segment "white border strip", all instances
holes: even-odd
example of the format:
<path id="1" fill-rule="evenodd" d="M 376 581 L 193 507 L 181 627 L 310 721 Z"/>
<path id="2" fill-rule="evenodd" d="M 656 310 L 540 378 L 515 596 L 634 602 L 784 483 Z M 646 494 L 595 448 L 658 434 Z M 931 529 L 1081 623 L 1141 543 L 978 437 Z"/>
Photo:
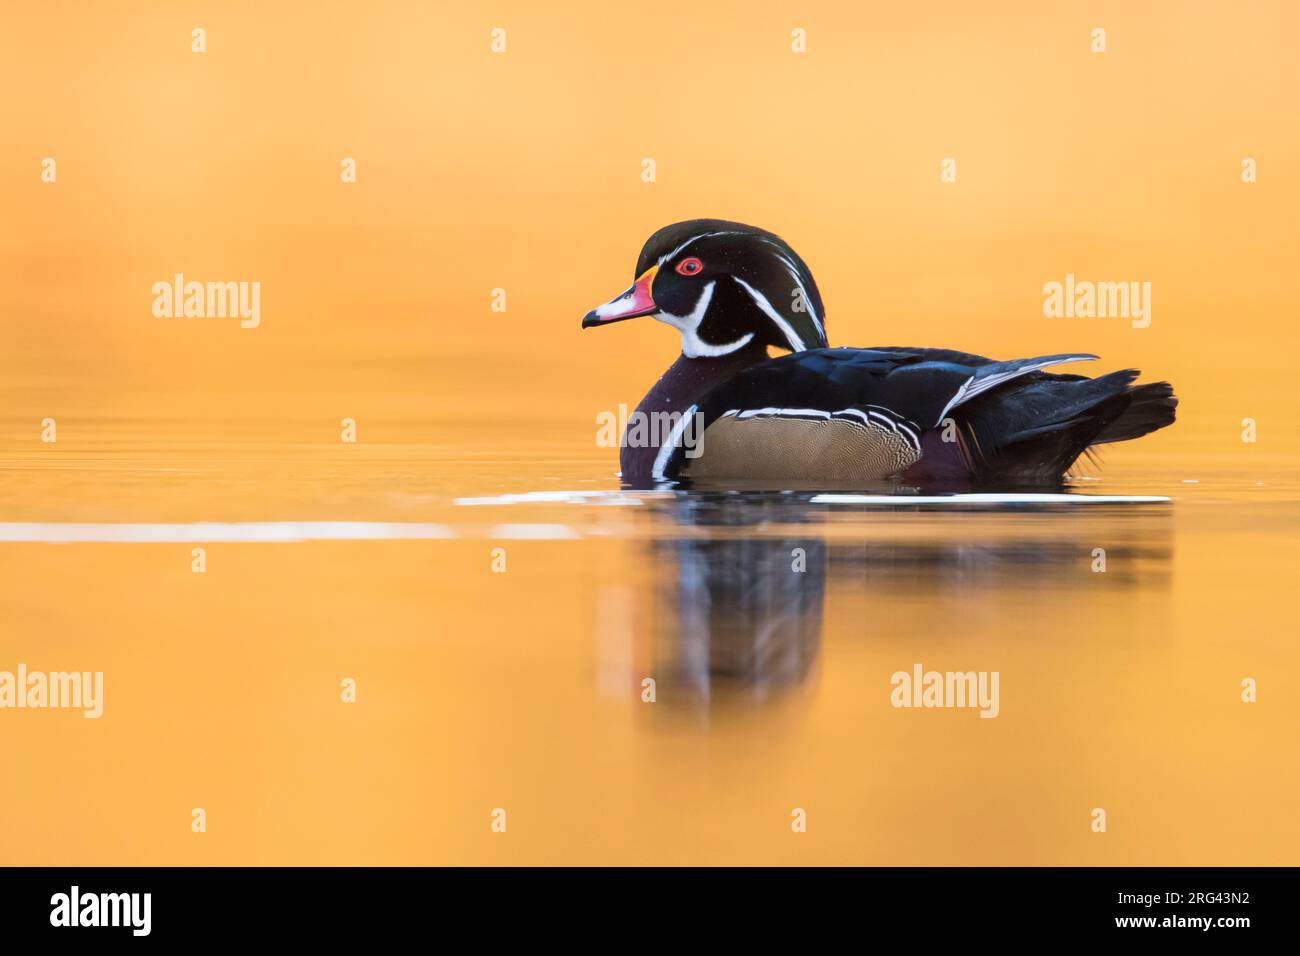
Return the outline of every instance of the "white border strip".
<path id="1" fill-rule="evenodd" d="M 458 534 L 447 526 L 436 524 L 377 522 L 324 521 L 320 522 L 272 522 L 176 524 L 120 523 L 79 524 L 67 523 L 0 523 L 0 542 L 95 543 L 196 543 L 219 542 L 242 543 L 321 541 L 338 540 L 438 540 L 459 538 Z"/>
<path id="2" fill-rule="evenodd" d="M 457 506 L 488 506 L 545 503 L 582 504 L 589 502 L 596 504 L 623 505 L 639 505 L 643 503 L 639 496 L 645 492 L 640 492 L 630 496 L 620 492 L 600 491 L 550 491 L 546 492 L 531 492 L 488 496 L 456 498 L 452 503 Z"/>
<path id="3" fill-rule="evenodd" d="M 578 540 L 583 534 L 568 525 L 551 523 L 503 523 L 463 535 L 447 525 L 423 523 L 323 521 L 319 522 L 268 522 L 165 524 L 141 523 L 0 523 L 0 543 L 286 543 L 318 541 L 448 540 L 475 536 L 484 531 L 487 538 L 509 540 Z"/>
<path id="4" fill-rule="evenodd" d="M 317 522 L 263 522 L 170 524 L 154 523 L 34 523 L 0 522 L 0 543 L 274 543 L 322 541 L 448 540 L 463 537 L 447 525 L 426 523 L 321 521 Z M 909 506 L 913 505 L 1028 504 L 1128 504 L 1169 503 L 1169 496 L 1127 496 L 1050 493 L 989 493 L 919 496 L 878 494 L 826 494 L 811 497 L 812 504 Z M 569 525 L 538 523 L 492 525 L 487 533 L 488 538 L 514 540 L 575 540 L 583 536 Z M 465 504 L 516 503 L 486 499 L 461 499 Z"/>

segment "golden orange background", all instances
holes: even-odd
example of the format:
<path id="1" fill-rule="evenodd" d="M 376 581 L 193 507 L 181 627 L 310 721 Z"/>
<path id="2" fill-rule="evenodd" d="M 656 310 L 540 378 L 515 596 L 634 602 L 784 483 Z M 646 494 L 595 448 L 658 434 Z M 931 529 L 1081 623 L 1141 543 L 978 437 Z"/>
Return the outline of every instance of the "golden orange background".
<path id="1" fill-rule="evenodd" d="M 738 219 L 779 232 L 811 265 L 825 301 L 832 345 L 941 345 L 1005 358 L 1083 350 L 1177 385 L 1179 425 L 1107 456 L 1110 477 L 1294 479 L 1300 240 L 1299 9 L 1292 3 L 493 3 L 79 3 L 14 6 L 0 31 L 0 384 L 4 522 L 421 518 L 418 501 L 567 482 L 614 488 L 615 452 L 592 447 L 594 412 L 634 403 L 677 352 L 676 333 L 648 320 L 580 334 L 581 314 L 625 288 L 643 239 L 663 223 L 702 216 Z M 111 695 L 101 722 L 60 713 L 0 713 L 2 863 L 477 862 L 1294 863 L 1297 701 L 1290 606 L 1296 513 L 1218 503 L 1175 527 L 1174 587 L 1108 603 L 1067 591 L 1016 598 L 1001 613 L 1038 616 L 1069 632 L 1123 630 L 1139 650 L 1079 653 L 1003 647 L 1008 673 L 1059 675 L 1076 707 L 1042 724 L 1061 688 L 1036 684 L 1040 720 L 1004 716 L 985 765 L 970 750 L 982 722 L 868 743 L 854 738 L 856 666 L 894 667 L 834 631 L 871 616 L 851 599 L 833 614 L 816 694 L 742 720 L 636 735 L 633 715 L 589 693 L 593 623 L 609 601 L 642 621 L 650 568 L 635 548 L 602 543 L 513 545 L 510 575 L 486 576 L 486 543 L 228 546 L 205 579 L 189 573 L 188 547 L 0 544 L 0 666 L 104 666 Z M 262 282 L 262 327 L 243 331 L 233 319 L 154 319 L 150 286 L 177 271 L 192 279 Z M 1043 318 L 1042 285 L 1069 272 L 1085 279 L 1151 281 L 1153 322 Z M 1135 801 L 1142 824 L 1100 844 L 1072 818 L 1106 794 Z M 824 809 L 802 844 L 790 845 L 784 814 L 811 791 Z M 1232 690 L 1239 676 L 1268 665 L 1268 703 L 1245 715 Z M 521 809 L 509 844 L 478 825 L 505 792 Z M 336 705 L 337 677 L 367 669 L 359 714 Z M 1185 721 L 1174 686 L 1227 694 Z M 339 459 L 339 420 L 356 418 L 365 445 Z M 921 603 L 915 631 L 940 633 L 952 616 Z M 189 807 L 212 807 L 213 832 L 190 834 Z M 1097 702 L 1117 693 L 1134 707 L 1096 722 Z M 925 754 L 921 786 L 898 763 L 907 751 Z M 58 420 L 58 445 L 38 441 L 43 418 Z M 507 28 L 507 53 L 491 53 L 489 30 Z M 58 183 L 40 182 L 41 158 L 57 159 Z M 342 158 L 356 158 L 358 183 L 339 182 Z M 1244 417 L 1259 421 L 1259 443 L 1240 442 Z M 191 53 L 191 28 L 207 29 L 207 53 Z M 1241 182 L 1242 158 L 1258 160 L 1258 183 Z M 1092 28 L 1106 28 L 1108 52 L 1090 52 Z M 940 182 L 943 158 L 957 159 L 957 183 Z M 1229 633 L 1259 640 L 1250 653 L 1226 643 Z M 807 53 L 791 52 L 793 28 L 807 30 Z M 641 182 L 642 158 L 656 159 L 657 182 Z M 496 287 L 509 294 L 504 315 L 488 308 Z"/>

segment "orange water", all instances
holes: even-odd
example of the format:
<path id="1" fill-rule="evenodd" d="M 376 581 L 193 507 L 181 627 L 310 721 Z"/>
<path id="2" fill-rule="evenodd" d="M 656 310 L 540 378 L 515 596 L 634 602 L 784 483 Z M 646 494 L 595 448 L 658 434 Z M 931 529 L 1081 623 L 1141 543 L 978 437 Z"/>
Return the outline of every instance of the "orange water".
<path id="1" fill-rule="evenodd" d="M 0 667 L 103 670 L 104 716 L 33 710 L 0 712 L 6 757 L 0 800 L 6 863 L 1288 863 L 1297 850 L 1296 647 L 1288 616 L 1299 511 L 1293 467 L 1261 466 L 1247 477 L 1187 455 L 1163 461 L 1159 478 L 1125 460 L 1078 489 L 1085 493 L 1173 495 L 1170 504 L 925 507 L 810 504 L 808 496 L 617 493 L 609 450 L 488 451 L 488 443 L 356 446 L 217 444 L 159 456 L 125 430 L 93 457 L 24 455 L 5 462 L 6 527 L 92 523 L 373 521 L 444 529 L 434 540 L 0 544 Z M 891 707 L 891 674 L 919 662 L 928 669 L 1000 672 L 1000 715 Z M 1259 702 L 1242 703 L 1240 680 L 1257 680 Z M 207 573 L 192 571 L 192 547 L 206 548 Z M 1107 833 L 1090 830 L 1093 808 L 1107 810 Z M 191 832 L 192 809 L 206 810 L 207 833 Z M 493 809 L 506 809 L 506 833 L 491 832 Z M 343 679 L 357 681 L 356 703 L 341 701 Z M 806 810 L 807 832 L 791 831 L 793 809 Z M 641 700 L 645 677 L 656 680 L 656 701 Z M 1106 549 L 1106 571 L 1095 572 L 1093 548 Z M 532 491 L 562 500 L 511 499 Z"/>

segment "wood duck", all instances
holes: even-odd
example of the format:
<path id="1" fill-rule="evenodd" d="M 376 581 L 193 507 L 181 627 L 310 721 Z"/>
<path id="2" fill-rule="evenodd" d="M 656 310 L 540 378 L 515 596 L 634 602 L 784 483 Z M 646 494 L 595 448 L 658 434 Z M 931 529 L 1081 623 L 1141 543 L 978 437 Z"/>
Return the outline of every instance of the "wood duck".
<path id="1" fill-rule="evenodd" d="M 1059 483 L 1078 457 L 1097 445 L 1136 438 L 1173 423 L 1177 401 L 1168 382 L 1135 384 L 1138 370 L 1121 370 L 1096 378 L 1042 370 L 1098 357 L 1090 354 L 1060 354 L 1002 361 L 945 349 L 885 347 L 864 349 L 827 347 L 823 302 L 807 265 L 786 242 L 766 230 L 723 220 L 688 220 L 655 232 L 642 247 L 630 289 L 584 315 L 583 329 L 648 315 L 680 331 L 682 354 L 641 400 L 625 431 L 620 458 L 625 483 L 769 481 L 806 484 L 862 484 L 896 481 L 910 485 L 1046 485 Z M 768 347 L 790 352 L 769 358 Z"/>

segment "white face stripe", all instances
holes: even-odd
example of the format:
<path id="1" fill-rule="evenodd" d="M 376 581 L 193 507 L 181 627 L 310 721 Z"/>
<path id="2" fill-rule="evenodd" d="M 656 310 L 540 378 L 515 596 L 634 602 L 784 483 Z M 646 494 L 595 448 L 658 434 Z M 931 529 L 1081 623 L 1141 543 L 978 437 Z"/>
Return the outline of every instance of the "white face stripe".
<path id="1" fill-rule="evenodd" d="M 781 261 L 800 292 L 803 302 L 814 325 L 823 339 L 826 337 L 824 327 L 810 296 L 799 274 L 798 268 L 780 244 L 768 237 L 734 231 L 720 231 L 699 234 L 688 239 L 677 247 L 658 259 L 660 268 L 673 259 L 695 241 L 706 238 L 729 235 L 752 235 L 757 239 L 773 247 L 777 258 Z"/>
<path id="2" fill-rule="evenodd" d="M 722 345 L 713 345 L 701 339 L 698 330 L 711 297 L 713 283 L 709 282 L 694 311 L 685 317 L 663 312 L 656 314 L 655 318 L 680 330 L 683 338 L 682 353 L 688 357 L 714 357 L 729 354 L 749 343 L 753 338 L 752 332 L 733 342 Z M 824 327 L 795 264 L 779 243 L 770 238 L 733 230 L 726 230 L 698 234 L 689 238 L 656 261 L 661 268 L 679 255 L 694 242 L 702 239 L 721 236 L 751 236 L 771 246 L 798 289 L 805 308 L 821 338 L 825 339 Z M 763 294 L 740 277 L 732 275 L 734 279 L 744 288 L 759 307 L 778 327 L 789 343 L 792 351 L 801 351 L 810 348 Z"/>
<path id="3" fill-rule="evenodd" d="M 801 340 L 792 327 L 774 308 L 765 296 L 739 276 L 731 276 L 741 287 L 745 289 L 761 310 L 777 325 L 788 341 L 792 350 L 796 352 L 807 349 L 807 345 Z"/>
<path id="4" fill-rule="evenodd" d="M 698 331 L 712 298 L 716 280 L 711 280 L 705 286 L 693 311 L 688 316 L 679 316 L 663 311 L 654 314 L 654 318 L 679 330 L 682 336 L 682 354 L 689 358 L 716 357 L 732 353 L 747 345 L 754 337 L 754 333 L 748 333 L 733 342 L 720 345 L 711 344 L 700 338 Z"/>
<path id="5" fill-rule="evenodd" d="M 780 245 L 772 240 L 765 237 L 759 238 L 773 247 L 776 251 L 777 258 L 782 262 L 799 291 L 800 295 L 808 314 L 821 337 L 825 339 L 825 331 L 821 321 L 816 312 L 812 299 L 803 283 L 795 264 Z"/>
<path id="6" fill-rule="evenodd" d="M 704 233 L 693 236 L 671 251 L 658 259 L 658 265 L 661 267 L 666 263 L 674 258 L 695 241 L 706 238 L 727 235 L 743 235 L 743 233 L 732 231 L 720 231 L 718 232 Z"/>
<path id="7" fill-rule="evenodd" d="M 711 280 L 704 287 L 694 309 L 689 315 L 679 316 L 662 310 L 653 315 L 657 320 L 662 321 L 678 329 L 684 333 L 688 330 L 694 331 L 701 323 L 710 302 L 717 280 Z"/>

